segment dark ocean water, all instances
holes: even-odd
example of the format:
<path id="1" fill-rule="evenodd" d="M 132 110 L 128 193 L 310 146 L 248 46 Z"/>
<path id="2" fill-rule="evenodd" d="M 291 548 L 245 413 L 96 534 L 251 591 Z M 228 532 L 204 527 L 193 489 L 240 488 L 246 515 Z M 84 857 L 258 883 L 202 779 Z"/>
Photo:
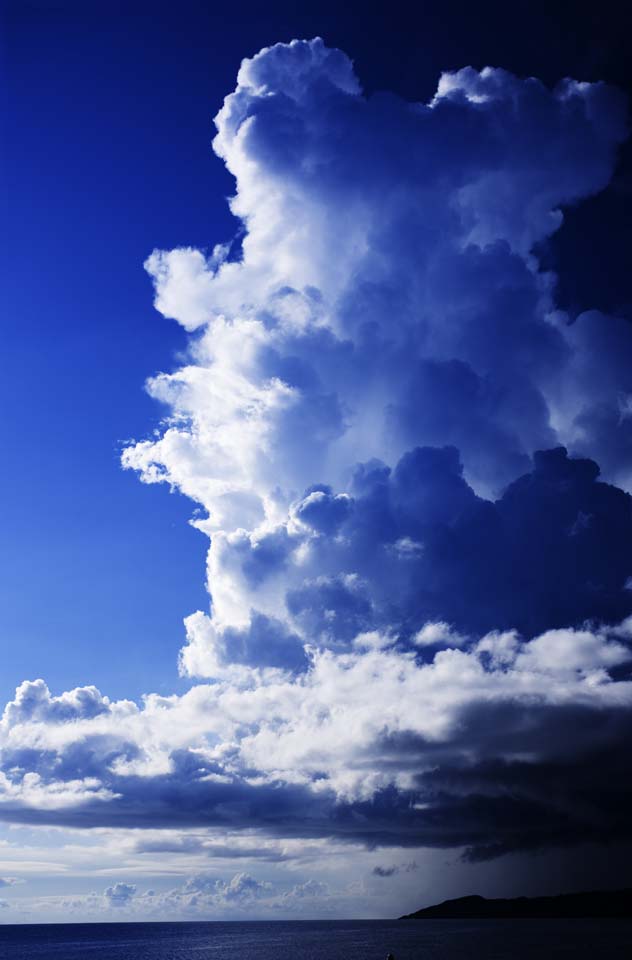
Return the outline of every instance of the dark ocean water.
<path id="1" fill-rule="evenodd" d="M 433 920 L 429 921 L 361 921 L 72 924 L 0 926 L 0 957 L 4 960 L 140 960 L 356 960 L 384 960 L 390 950 L 397 960 L 523 960 L 546 960 L 551 957 L 572 960 L 630 960 L 632 956 L 632 921 L 561 920 L 453 921 Z"/>

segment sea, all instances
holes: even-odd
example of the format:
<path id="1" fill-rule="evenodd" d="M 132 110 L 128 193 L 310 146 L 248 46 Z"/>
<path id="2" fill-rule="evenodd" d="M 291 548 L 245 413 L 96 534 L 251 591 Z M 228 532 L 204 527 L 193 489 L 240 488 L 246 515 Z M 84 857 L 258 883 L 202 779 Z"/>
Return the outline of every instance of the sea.
<path id="1" fill-rule="evenodd" d="M 0 958 L 8 960 L 195 960 L 376 960 L 385 960 L 390 952 L 396 960 L 563 960 L 630 960 L 632 956 L 632 920 L 527 920 L 323 921 L 218 922 L 0 925 Z"/>

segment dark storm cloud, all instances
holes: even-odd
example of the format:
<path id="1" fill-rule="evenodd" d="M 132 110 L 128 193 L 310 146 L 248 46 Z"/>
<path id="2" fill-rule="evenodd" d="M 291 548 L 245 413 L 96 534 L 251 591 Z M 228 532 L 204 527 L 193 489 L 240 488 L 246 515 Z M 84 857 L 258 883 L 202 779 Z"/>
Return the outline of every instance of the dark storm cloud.
<path id="1" fill-rule="evenodd" d="M 529 637 L 551 628 L 579 625 L 588 620 L 616 623 L 632 612 L 632 593 L 627 584 L 632 572 L 632 498 L 620 489 L 599 480 L 599 467 L 591 460 L 569 458 L 564 447 L 535 453 L 533 469 L 510 484 L 496 502 L 477 497 L 464 478 L 458 451 L 454 447 L 413 449 L 402 457 L 394 470 L 375 462 L 356 468 L 350 495 L 343 500 L 344 509 L 335 508 L 337 537 L 295 531 L 285 539 L 288 576 L 297 545 L 309 539 L 311 556 L 300 564 L 301 582 L 287 591 L 286 606 L 305 636 L 335 645 L 351 642 L 357 634 L 370 629 L 393 629 L 404 642 L 415 643 L 415 635 L 427 621 L 448 621 L 463 633 L 515 628 Z M 306 522 L 306 503 L 310 508 L 315 494 L 309 493 L 298 504 L 293 514 L 312 529 L 314 521 Z M 319 516 L 326 516 L 334 499 L 330 492 L 320 493 Z M 262 563 L 258 568 L 259 583 L 276 574 L 277 558 L 267 573 Z"/>

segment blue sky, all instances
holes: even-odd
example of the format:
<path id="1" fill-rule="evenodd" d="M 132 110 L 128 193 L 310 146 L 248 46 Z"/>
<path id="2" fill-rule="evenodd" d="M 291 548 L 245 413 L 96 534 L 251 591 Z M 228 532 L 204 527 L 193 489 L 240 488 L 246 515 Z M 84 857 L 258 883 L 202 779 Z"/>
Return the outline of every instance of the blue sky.
<path id="1" fill-rule="evenodd" d="M 401 913 L 428 899 L 430 874 L 441 893 L 523 891 L 618 882 L 626 875 L 625 782 L 600 801 L 601 781 L 619 777 L 629 721 L 631 487 L 629 287 L 626 278 L 630 185 L 622 30 L 600 25 L 589 11 L 494 6 L 476 17 L 465 5 L 332 9 L 248 6 L 230 13 L 202 4 L 168 6 L 7 3 L 3 10 L 5 234 L 3 547 L 0 557 L 3 727 L 2 806 L 8 855 L 0 865 L 7 919 L 53 918 L 71 902 L 77 917 L 246 916 Z M 545 783 L 554 775 L 560 784 L 558 803 L 547 806 Z M 588 783 L 582 771 L 601 751 L 603 765 Z M 619 861 L 603 844 L 620 840 Z M 287 46 L 293 37 L 325 39 Z M 589 797 L 588 820 L 577 797 Z"/>

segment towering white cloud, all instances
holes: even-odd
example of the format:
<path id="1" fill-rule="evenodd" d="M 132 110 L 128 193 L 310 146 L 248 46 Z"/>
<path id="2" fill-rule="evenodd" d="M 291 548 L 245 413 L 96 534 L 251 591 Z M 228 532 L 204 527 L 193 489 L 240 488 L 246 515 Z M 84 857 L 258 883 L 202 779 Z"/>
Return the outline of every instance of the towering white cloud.
<path id="1" fill-rule="evenodd" d="M 601 481 L 592 455 L 603 455 L 608 479 L 626 480 L 629 401 L 626 364 L 632 341 L 624 322 L 593 311 L 571 323 L 555 306 L 555 276 L 541 268 L 539 249 L 563 222 L 562 208 L 606 186 L 625 127 L 621 99 L 607 86 L 564 81 L 555 90 L 492 68 L 444 74 L 430 104 L 407 103 L 388 94 L 365 98 L 347 57 L 316 40 L 273 46 L 242 64 L 236 87 L 217 115 L 214 147 L 237 181 L 231 209 L 241 221 L 240 246 L 218 244 L 209 258 L 193 248 L 153 252 L 145 264 L 155 283 L 157 308 L 191 333 L 187 360 L 179 369 L 150 379 L 147 389 L 169 410 L 158 436 L 129 445 L 122 462 L 150 483 L 169 483 L 202 508 L 193 523 L 211 539 L 208 557 L 209 610 L 189 614 L 179 670 L 199 682 L 181 696 L 148 695 L 142 705 L 110 701 L 91 686 L 53 697 L 42 680 L 23 684 L 4 713 L 0 815 L 30 821 L 155 827 L 202 825 L 296 837 L 333 835 L 369 844 L 462 846 L 478 860 L 504 851 L 625 834 L 629 776 L 621 771 L 631 716 L 630 652 L 632 501 L 625 491 Z M 198 878 L 183 893 L 237 901 L 265 894 L 258 880 L 241 873 L 230 882 Z M 105 891 L 113 905 L 136 897 L 134 888 L 120 882 Z M 320 887 L 296 886 L 294 899 L 320 897 Z M 613 788 L 585 779 L 589 765 Z"/>
<path id="2" fill-rule="evenodd" d="M 213 621 L 191 618 L 181 664 L 192 675 L 214 675 L 222 658 L 257 659 L 266 647 L 272 664 L 282 665 L 278 638 L 286 637 L 289 660 L 300 663 L 300 641 L 319 639 L 305 622 L 306 590 L 325 616 L 347 617 L 347 633 L 385 623 L 371 608 L 384 580 L 390 591 L 420 595 L 427 577 L 419 528 L 474 508 L 474 499 L 445 460 L 408 468 L 414 489 L 391 493 L 390 500 L 413 501 L 385 534 L 366 528 L 384 519 L 385 507 L 377 502 L 386 466 L 356 466 L 376 459 L 391 467 L 413 446 L 457 446 L 467 479 L 480 493 L 495 494 L 527 469 L 535 449 L 584 438 L 576 418 L 587 415 L 585 367 L 592 373 L 594 404 L 622 404 L 621 388 L 593 358 L 595 337 L 617 337 L 619 321 L 581 317 L 572 328 L 554 307 L 554 276 L 539 269 L 536 248 L 562 224 L 561 207 L 604 187 L 612 171 L 616 146 L 625 133 L 622 105 L 616 90 L 567 80 L 551 93 L 538 81 L 490 68 L 443 75 L 431 104 L 411 104 L 386 95 L 364 98 L 347 57 L 316 40 L 268 48 L 241 66 L 237 88 L 216 117 L 215 149 L 237 180 L 232 209 L 245 225 L 241 256 L 229 262 L 226 247 L 217 247 L 209 260 L 196 250 L 155 251 L 146 264 L 156 283 L 156 307 L 197 333 L 187 366 L 149 382 L 150 392 L 172 408 L 161 438 L 130 446 L 123 459 L 148 482 L 170 482 L 200 504 L 209 515 L 195 524 L 213 537 L 208 564 Z M 603 604 L 594 611 L 566 609 L 560 627 L 592 614 L 604 616 Z M 392 597 L 397 627 L 417 599 Z M 449 602 L 419 611 L 428 618 L 454 618 Z M 382 554 L 367 571 L 366 549 Z M 477 626 L 513 625 L 491 619 Z M 446 503 L 445 482 L 456 492 Z"/>

